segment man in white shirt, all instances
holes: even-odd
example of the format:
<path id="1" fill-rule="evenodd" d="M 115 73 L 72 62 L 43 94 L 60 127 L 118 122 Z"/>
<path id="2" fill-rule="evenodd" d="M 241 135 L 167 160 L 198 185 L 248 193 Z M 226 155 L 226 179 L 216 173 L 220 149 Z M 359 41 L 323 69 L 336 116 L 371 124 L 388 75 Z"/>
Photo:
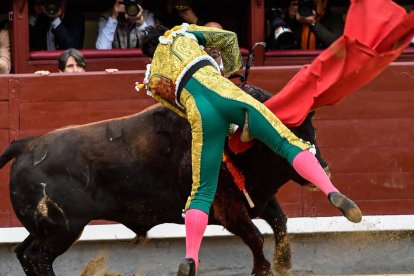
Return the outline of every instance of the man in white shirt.
<path id="1" fill-rule="evenodd" d="M 147 10 L 145 10 L 137 3 L 140 1 L 128 1 L 131 3 L 125 3 L 121 0 L 115 0 L 115 2 L 111 13 L 107 13 L 101 16 L 99 20 L 99 32 L 96 44 L 97 49 L 128 48 L 139 48 L 140 42 L 139 35 L 140 37 L 140 32 L 149 26 L 155 26 L 154 15 Z M 125 4 L 132 5 L 136 5 L 138 9 L 132 9 L 132 13 L 127 11 Z"/>

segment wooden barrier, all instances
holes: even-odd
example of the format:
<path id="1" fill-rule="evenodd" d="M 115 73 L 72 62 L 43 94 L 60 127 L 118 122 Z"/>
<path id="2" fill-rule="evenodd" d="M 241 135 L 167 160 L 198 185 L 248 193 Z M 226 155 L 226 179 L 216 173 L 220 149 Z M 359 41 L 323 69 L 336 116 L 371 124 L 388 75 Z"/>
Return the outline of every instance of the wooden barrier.
<path id="1" fill-rule="evenodd" d="M 341 191 L 357 201 L 365 215 L 414 214 L 414 131 L 412 127 L 414 120 L 414 63 L 393 63 L 388 69 L 368 85 L 335 106 L 323 108 L 317 111 L 315 119 L 320 147 L 323 155 L 330 164 L 333 182 Z M 50 130 L 68 125 L 80 124 L 128 115 L 142 110 L 156 102 L 143 92 L 137 93 L 134 89 L 134 81 L 143 81 L 144 71 L 122 71 L 112 74 L 101 72 L 88 72 L 81 74 L 52 74 L 48 76 L 39 76 L 31 74 L 0 75 L 0 150 L 4 150 L 10 141 L 28 135 L 38 135 Z M 292 182 L 284 186 L 277 195 L 289 217 L 311 217 L 340 215 L 338 211 L 330 206 L 322 193 L 305 191 L 298 185 Z M 253 67 L 248 81 L 276 94 L 301 67 Z M 8 165 L 0 171 L 0 227 L 20 226 L 14 215 L 9 202 Z"/>

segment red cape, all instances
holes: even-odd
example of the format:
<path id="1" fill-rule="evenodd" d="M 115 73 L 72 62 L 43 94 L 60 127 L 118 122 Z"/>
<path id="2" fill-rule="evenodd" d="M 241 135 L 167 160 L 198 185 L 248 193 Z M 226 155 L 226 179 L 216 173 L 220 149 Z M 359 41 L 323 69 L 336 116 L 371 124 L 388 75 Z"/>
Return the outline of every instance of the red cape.
<path id="1" fill-rule="evenodd" d="M 290 127 L 300 125 L 310 111 L 323 106 L 333 105 L 352 93 L 355 92 L 382 72 L 390 63 L 396 59 L 409 44 L 414 35 L 414 12 L 407 13 L 402 7 L 390 0 L 376 0 L 374 6 L 372 1 L 366 0 L 352 0 L 348 12 L 343 36 L 334 42 L 330 47 L 325 50 L 309 65 L 303 67 L 288 83 L 280 92 L 264 103 L 284 124 Z M 236 132 L 230 139 L 229 146 L 233 152 L 241 152 L 247 149 L 250 144 L 241 143 L 239 136 L 240 132 Z"/>

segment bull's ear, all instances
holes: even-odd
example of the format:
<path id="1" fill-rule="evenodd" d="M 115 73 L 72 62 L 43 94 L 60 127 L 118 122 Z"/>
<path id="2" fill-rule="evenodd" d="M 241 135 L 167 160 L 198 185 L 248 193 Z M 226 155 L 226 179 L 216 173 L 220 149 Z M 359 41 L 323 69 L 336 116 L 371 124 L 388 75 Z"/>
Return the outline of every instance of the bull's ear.
<path id="1" fill-rule="evenodd" d="M 315 114 L 315 111 L 313 110 L 311 111 L 310 111 L 306 117 L 301 125 L 304 125 L 306 121 L 307 122 L 311 124 L 312 124 L 312 119 Z"/>

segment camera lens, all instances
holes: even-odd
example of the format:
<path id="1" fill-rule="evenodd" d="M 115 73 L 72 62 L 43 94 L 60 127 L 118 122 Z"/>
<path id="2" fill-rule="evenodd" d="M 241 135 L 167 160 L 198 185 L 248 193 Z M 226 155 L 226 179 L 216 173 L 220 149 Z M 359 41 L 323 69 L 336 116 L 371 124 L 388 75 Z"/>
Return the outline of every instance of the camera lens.
<path id="1" fill-rule="evenodd" d="M 60 7 L 54 4 L 48 4 L 50 5 L 46 5 L 45 8 L 46 12 L 50 15 L 54 15 L 58 12 Z"/>
<path id="2" fill-rule="evenodd" d="M 51 16 L 53 16 L 59 12 L 61 4 L 61 1 L 59 0 L 49 0 L 45 1 L 39 1 L 39 3 L 41 3 L 44 8 L 46 13 Z"/>
<path id="3" fill-rule="evenodd" d="M 298 12 L 301 16 L 306 17 L 312 16 L 313 12 L 313 11 L 315 8 L 314 1 L 312 0 L 299 0 L 298 3 Z"/>
<path id="4" fill-rule="evenodd" d="M 271 27 L 273 31 L 271 42 L 271 47 L 274 49 L 293 49 L 293 48 L 295 44 L 295 39 L 293 34 L 291 30 L 287 25 L 285 21 L 281 18 L 274 18 L 271 23 Z"/>
<path id="5" fill-rule="evenodd" d="M 140 11 L 138 6 L 134 4 L 132 4 L 126 7 L 126 12 L 129 16 L 134 17 L 140 12 L 138 11 Z"/>
<path id="6" fill-rule="evenodd" d="M 291 30 L 289 28 L 280 26 L 274 32 L 274 43 L 277 48 L 282 49 L 293 49 L 295 43 L 295 39 L 293 34 Z"/>

